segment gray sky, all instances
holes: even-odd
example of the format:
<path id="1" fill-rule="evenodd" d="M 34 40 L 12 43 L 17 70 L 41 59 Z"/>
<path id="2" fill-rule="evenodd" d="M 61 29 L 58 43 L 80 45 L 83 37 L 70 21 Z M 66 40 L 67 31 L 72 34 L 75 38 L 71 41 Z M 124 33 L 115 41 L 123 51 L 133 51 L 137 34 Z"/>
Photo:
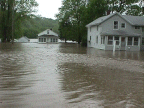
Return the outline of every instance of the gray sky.
<path id="1" fill-rule="evenodd" d="M 38 12 L 35 14 L 40 15 L 43 17 L 49 18 L 56 19 L 55 16 L 55 14 L 59 13 L 58 12 L 58 8 L 60 8 L 62 4 L 62 0 L 36 0 L 39 5 L 38 8 Z"/>

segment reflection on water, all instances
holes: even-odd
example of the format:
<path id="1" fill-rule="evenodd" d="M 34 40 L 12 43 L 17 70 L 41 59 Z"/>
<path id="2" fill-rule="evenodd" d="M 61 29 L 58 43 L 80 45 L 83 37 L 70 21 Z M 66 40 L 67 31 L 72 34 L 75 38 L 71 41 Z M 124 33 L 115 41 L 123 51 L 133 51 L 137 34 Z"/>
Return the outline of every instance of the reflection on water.
<path id="1" fill-rule="evenodd" d="M 88 48 L 82 47 L 76 44 L 47 44 L 25 43 L 16 43 L 13 45 L 7 43 L 2 44 L 1 42 L 0 47 L 0 108 L 14 108 L 18 107 L 29 108 L 46 107 L 55 108 L 76 108 L 80 107 L 89 108 L 143 108 L 144 106 L 144 93 L 143 89 L 144 81 L 144 52 L 137 52 L 115 51 L 117 52 L 99 50 L 92 48 Z"/>

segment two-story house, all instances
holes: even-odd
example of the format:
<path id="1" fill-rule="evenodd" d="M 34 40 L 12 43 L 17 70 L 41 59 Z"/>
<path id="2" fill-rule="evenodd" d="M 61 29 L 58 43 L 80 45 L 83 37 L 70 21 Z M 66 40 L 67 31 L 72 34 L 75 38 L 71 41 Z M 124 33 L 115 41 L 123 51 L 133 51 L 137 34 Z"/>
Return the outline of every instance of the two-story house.
<path id="1" fill-rule="evenodd" d="M 106 16 L 101 17 L 86 25 L 88 32 L 87 38 L 88 42 L 87 43 L 88 47 L 92 47 L 105 50 L 113 50 L 113 49 L 115 46 L 115 50 L 122 50 L 135 51 L 139 51 L 143 49 L 144 47 L 144 16 L 132 16 L 122 15 L 116 12 L 116 13 L 111 14 Z"/>

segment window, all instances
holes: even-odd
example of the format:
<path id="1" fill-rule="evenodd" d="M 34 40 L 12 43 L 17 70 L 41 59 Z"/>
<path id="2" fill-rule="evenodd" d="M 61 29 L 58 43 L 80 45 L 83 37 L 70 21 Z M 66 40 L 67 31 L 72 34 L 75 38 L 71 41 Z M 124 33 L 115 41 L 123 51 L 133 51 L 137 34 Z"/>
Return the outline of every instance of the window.
<path id="1" fill-rule="evenodd" d="M 128 37 L 128 45 L 132 45 L 132 37 Z"/>
<path id="2" fill-rule="evenodd" d="M 101 36 L 101 44 L 105 44 L 105 36 Z"/>
<path id="3" fill-rule="evenodd" d="M 138 45 L 138 37 L 134 37 L 134 45 Z"/>
<path id="4" fill-rule="evenodd" d="M 139 26 L 135 26 L 135 29 L 140 29 L 140 27 Z"/>
<path id="5" fill-rule="evenodd" d="M 91 35 L 90 37 L 90 42 L 91 40 Z"/>
<path id="6" fill-rule="evenodd" d="M 121 26 L 121 28 L 126 28 L 126 27 L 125 23 L 122 23 Z"/>
<path id="7" fill-rule="evenodd" d="M 114 29 L 118 29 L 118 21 L 114 21 Z"/>
<path id="8" fill-rule="evenodd" d="M 53 42 L 53 39 L 51 37 L 51 42 Z"/>
<path id="9" fill-rule="evenodd" d="M 58 42 L 57 38 L 56 41 L 57 42 Z"/>
<path id="10" fill-rule="evenodd" d="M 108 45 L 112 45 L 113 43 L 113 36 L 108 36 Z"/>
<path id="11" fill-rule="evenodd" d="M 39 42 L 43 42 L 43 38 L 39 38 Z"/>
<path id="12" fill-rule="evenodd" d="M 98 36 L 96 36 L 96 42 L 98 45 Z"/>
<path id="13" fill-rule="evenodd" d="M 119 36 L 115 36 L 115 38 L 114 38 L 116 41 L 116 45 L 119 45 Z"/>
<path id="14" fill-rule="evenodd" d="M 142 39 L 142 45 L 144 45 L 144 36 Z"/>
<path id="15" fill-rule="evenodd" d="M 97 32 L 98 30 L 98 25 L 97 27 Z"/>
<path id="16" fill-rule="evenodd" d="M 47 34 L 49 34 L 49 30 L 47 30 Z"/>
<path id="17" fill-rule="evenodd" d="M 44 38 L 44 42 L 46 42 L 46 38 Z"/>
<path id="18" fill-rule="evenodd" d="M 142 32 L 144 32 L 144 27 L 142 27 Z"/>
<path id="19" fill-rule="evenodd" d="M 53 42 L 55 42 L 55 38 L 54 37 Z"/>

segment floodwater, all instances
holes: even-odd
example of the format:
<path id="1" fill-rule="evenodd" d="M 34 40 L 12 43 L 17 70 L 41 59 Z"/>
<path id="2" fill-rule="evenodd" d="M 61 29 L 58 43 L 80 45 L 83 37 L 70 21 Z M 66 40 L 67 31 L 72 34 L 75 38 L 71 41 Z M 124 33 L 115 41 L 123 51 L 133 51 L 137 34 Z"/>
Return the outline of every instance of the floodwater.
<path id="1" fill-rule="evenodd" d="M 0 46 L 0 108 L 144 108 L 144 52 L 137 52 L 115 51 L 117 52 L 99 50 L 92 48 L 88 48 L 82 47 L 76 44 L 66 44 L 62 43 L 56 44 L 48 44 L 26 43 L 15 43 L 14 45 L 6 43 L 1 43 Z"/>

